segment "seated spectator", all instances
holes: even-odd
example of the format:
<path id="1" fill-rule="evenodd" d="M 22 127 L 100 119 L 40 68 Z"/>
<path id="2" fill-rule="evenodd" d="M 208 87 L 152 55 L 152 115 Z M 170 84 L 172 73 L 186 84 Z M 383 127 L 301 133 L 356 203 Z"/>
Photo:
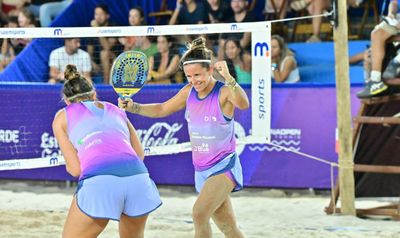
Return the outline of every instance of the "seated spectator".
<path id="1" fill-rule="evenodd" d="M 78 70 L 86 79 L 91 80 L 90 72 L 92 68 L 91 65 L 91 60 L 89 54 L 85 51 L 79 48 L 80 46 L 80 39 L 76 38 L 69 38 L 64 40 L 65 45 L 53 50 L 50 54 L 49 61 L 50 73 L 49 71 L 50 76 L 49 83 L 58 83 L 63 82 L 64 78 L 64 72 L 67 65 L 70 64 L 76 65 Z"/>
<path id="2" fill-rule="evenodd" d="M 369 81 L 371 70 L 371 50 L 368 44 L 367 48 L 368 47 L 365 51 L 358 53 L 354 55 L 349 58 L 349 64 L 353 65 L 361 62 L 363 63 L 364 73 L 364 80 L 365 82 Z"/>
<path id="3" fill-rule="evenodd" d="M 228 22 L 229 19 L 233 14 L 232 8 L 230 6 L 226 1 L 222 0 L 207 0 L 205 6 L 208 13 L 210 23 L 221 23 Z"/>
<path id="4" fill-rule="evenodd" d="M 268 20 L 272 20 L 276 19 L 276 16 L 278 12 L 279 14 L 278 19 L 283 19 L 286 17 L 289 7 L 288 5 L 289 1 L 290 0 L 266 0 L 265 3 L 264 13 L 265 13 L 267 21 Z"/>
<path id="5" fill-rule="evenodd" d="M 149 83 L 165 84 L 176 83 L 183 83 L 178 79 L 178 75 L 177 73 L 180 57 L 178 53 L 175 49 L 173 45 L 172 38 L 171 36 L 157 36 L 157 46 L 158 52 L 153 56 L 149 57 Z"/>
<path id="6" fill-rule="evenodd" d="M 33 14 L 36 18 L 40 19 L 40 26 L 44 27 L 48 27 L 51 23 L 53 19 L 61 13 L 72 1 L 73 0 L 62 0 L 64 1 L 56 0 L 22 0 L 23 7 L 25 7 L 29 9 Z"/>
<path id="7" fill-rule="evenodd" d="M 136 38 L 134 47 L 131 49 L 130 50 L 138 51 L 142 52 L 149 58 L 153 56 L 158 52 L 157 45 L 150 40 L 154 37 L 144 36 L 137 36 Z"/>
<path id="8" fill-rule="evenodd" d="M 358 7 L 365 1 L 363 0 L 348 0 L 348 5 L 354 8 Z"/>
<path id="9" fill-rule="evenodd" d="M 22 27 L 26 28 L 35 27 L 34 21 L 35 21 L 33 14 L 27 9 L 23 7 L 19 13 L 17 17 L 18 25 L 18 27 Z M 10 38 L 9 41 L 10 45 L 14 50 L 15 56 L 19 54 L 31 41 L 33 39 L 25 38 Z"/>
<path id="10" fill-rule="evenodd" d="M 228 22 L 236 23 L 247 22 L 251 22 L 256 21 L 256 17 L 252 13 L 247 10 L 248 6 L 248 0 L 231 0 L 231 8 L 234 14 L 228 19 Z M 238 33 L 222 34 L 218 44 L 219 45 L 218 50 L 218 60 L 222 60 L 224 56 L 224 47 L 226 39 L 230 39 L 239 40 L 241 48 L 247 51 L 250 46 L 251 36 L 250 32 L 243 33 Z"/>
<path id="11" fill-rule="evenodd" d="M 139 7 L 134 7 L 129 10 L 129 12 L 128 21 L 130 26 L 141 26 L 146 25 L 143 9 Z M 123 50 L 125 51 L 133 49 L 135 46 L 136 40 L 136 36 L 129 36 L 127 37 L 122 37 L 118 38 L 119 43 L 123 46 Z"/>
<path id="12" fill-rule="evenodd" d="M 29 9 L 25 8 L 22 8 L 18 15 L 18 23 L 19 27 L 36 27 L 35 20 L 35 18 L 33 14 Z"/>
<path id="13" fill-rule="evenodd" d="M 322 14 L 324 10 L 328 9 L 328 8 L 330 4 L 330 0 L 293 0 L 290 5 L 292 9 L 296 11 L 300 11 L 307 8 L 307 12 L 308 11 L 310 15 L 318 15 Z M 320 30 L 322 23 L 322 17 L 313 17 L 312 20 L 313 35 L 306 41 L 308 42 L 320 42 Z"/>
<path id="14" fill-rule="evenodd" d="M 117 39 L 109 37 L 103 37 L 99 38 L 90 38 L 87 46 L 87 50 L 91 58 L 92 62 L 93 75 L 102 75 L 98 77 L 93 76 L 94 83 L 102 83 L 109 84 L 109 76 L 110 72 L 111 64 L 115 56 L 113 49 L 117 44 Z M 100 4 L 95 7 L 94 12 L 94 18 L 90 23 L 92 27 L 101 27 L 113 25 L 109 21 L 110 16 L 106 5 Z"/>
<path id="15" fill-rule="evenodd" d="M 25 0 L 1 0 L 1 4 L 2 12 L 5 14 L 9 16 L 18 16 L 20 9 L 22 9 L 25 3 Z"/>
<path id="16" fill-rule="evenodd" d="M 196 0 L 177 0 L 176 5 L 176 7 L 170 19 L 169 23 L 170 25 L 181 24 L 200 24 L 209 23 L 208 15 L 206 10 L 202 2 L 196 2 Z"/>
<path id="17" fill-rule="evenodd" d="M 8 65 L 14 60 L 16 55 L 15 50 L 12 44 L 11 43 L 11 39 L 7 38 L 3 39 L 1 50 L 1 66 L 3 70 L 7 65 Z M 11 16 L 6 20 L 8 21 L 5 26 L 5 27 L 12 28 L 17 28 L 18 26 L 18 18 L 15 16 Z"/>
<path id="18" fill-rule="evenodd" d="M 365 88 L 361 91 L 356 94 L 360 98 L 367 98 L 378 95 L 386 91 L 388 87 L 382 80 L 382 66 L 383 60 L 385 56 L 385 46 L 388 41 L 391 37 L 396 35 L 400 33 L 400 25 L 398 13 L 398 0 L 391 0 L 388 9 L 388 16 L 381 23 L 377 25 L 371 33 L 371 73 L 370 78 L 367 82 Z M 400 60 L 396 63 L 400 64 Z"/>
<path id="19" fill-rule="evenodd" d="M 238 41 L 230 39 L 228 39 L 225 43 L 224 49 L 225 53 L 225 60 L 226 60 L 231 74 L 236 80 L 240 84 L 251 84 L 251 58 L 250 54 L 243 52 Z M 232 72 L 232 67 L 233 69 L 234 72 Z"/>
<path id="20" fill-rule="evenodd" d="M 300 81 L 299 71 L 297 66 L 297 62 L 292 51 L 289 50 L 283 38 L 278 35 L 272 35 L 271 38 L 271 58 L 272 72 L 272 76 L 275 82 L 280 83 L 295 83 Z"/>

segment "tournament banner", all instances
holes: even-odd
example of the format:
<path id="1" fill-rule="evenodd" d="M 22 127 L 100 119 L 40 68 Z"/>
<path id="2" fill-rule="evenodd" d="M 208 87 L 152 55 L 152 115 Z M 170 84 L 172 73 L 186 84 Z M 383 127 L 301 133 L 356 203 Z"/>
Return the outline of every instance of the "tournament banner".
<path id="1" fill-rule="evenodd" d="M 62 180 L 76 180 L 65 171 L 65 166 L 61 166 L 33 169 L 16 169 L 23 163 L 18 163 L 18 159 L 41 158 L 48 158 L 44 163 L 56 164 L 57 156 L 61 156 L 59 146 L 52 132 L 51 124 L 56 112 L 65 106 L 61 98 L 61 85 L 37 84 L 0 84 L 0 178 L 7 179 Z M 283 85 L 285 86 L 273 86 L 271 92 L 271 143 L 336 163 L 338 155 L 335 151 L 336 107 L 336 95 L 334 87 L 300 87 Z M 237 151 L 242 162 L 245 186 L 292 188 L 330 188 L 330 165 L 310 159 L 268 144 L 248 144 L 238 146 Z M 134 115 L 128 113 L 128 117 L 137 130 L 138 135 L 144 146 L 165 146 L 188 142 L 189 138 L 183 110 L 168 117 L 155 119 Z M 157 184 L 194 185 L 194 173 L 190 152 L 184 153 L 146 157 L 145 162 L 151 176 Z M 171 98 L 183 85 L 167 85 L 163 86 L 147 85 L 133 99 L 140 103 L 151 103 L 160 102 Z M 243 111 L 235 110 L 235 128 L 237 137 L 250 136 L 252 119 L 252 109 Z M 100 85 L 97 89 L 99 99 L 117 104 L 117 95 L 109 85 Z M 352 115 L 356 115 L 359 105 L 354 93 L 360 88 L 352 88 Z M 243 86 L 251 99 L 250 86 Z"/>

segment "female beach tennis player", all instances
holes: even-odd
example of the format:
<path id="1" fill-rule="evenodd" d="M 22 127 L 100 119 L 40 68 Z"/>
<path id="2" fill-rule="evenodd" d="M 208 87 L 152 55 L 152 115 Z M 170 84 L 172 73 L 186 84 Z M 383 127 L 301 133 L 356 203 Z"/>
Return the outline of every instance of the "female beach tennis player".
<path id="1" fill-rule="evenodd" d="M 103 231 L 110 219 L 120 221 L 119 226 L 120 237 L 144 237 L 144 230 L 148 214 L 160 206 L 161 202 L 158 191 L 154 183 L 150 178 L 147 170 L 143 162 L 144 152 L 135 130 L 129 121 L 124 111 L 109 103 L 96 100 L 96 93 L 92 84 L 78 73 L 76 67 L 72 65 L 68 65 L 65 71 L 65 82 L 63 88 L 63 97 L 67 106 L 57 113 L 53 122 L 53 130 L 66 162 L 66 169 L 73 177 L 79 177 L 78 189 L 73 199 L 63 231 L 63 238 L 96 237 Z"/>
<path id="2" fill-rule="evenodd" d="M 119 99 L 119 106 L 130 112 L 149 117 L 165 117 L 186 107 L 185 115 L 188 125 L 192 150 L 193 163 L 195 168 L 195 186 L 199 194 L 193 208 L 192 215 L 195 228 L 195 237 L 202 238 L 211 237 L 211 229 L 209 221 L 211 217 L 220 230 L 228 237 L 243 237 L 236 223 L 230 197 L 230 193 L 241 189 L 243 180 L 241 164 L 235 150 L 234 122 L 233 118 L 235 108 L 246 110 L 249 106 L 249 101 L 245 92 L 230 75 L 225 61 L 212 63 L 212 52 L 206 46 L 204 38 L 199 37 L 191 43 L 188 50 L 181 59 L 181 66 L 189 83 L 182 88 L 175 96 L 163 103 L 141 104 L 134 102 L 130 99 Z M 225 79 L 225 83 L 216 80 L 213 76 L 213 70 L 218 70 L 219 74 Z"/>

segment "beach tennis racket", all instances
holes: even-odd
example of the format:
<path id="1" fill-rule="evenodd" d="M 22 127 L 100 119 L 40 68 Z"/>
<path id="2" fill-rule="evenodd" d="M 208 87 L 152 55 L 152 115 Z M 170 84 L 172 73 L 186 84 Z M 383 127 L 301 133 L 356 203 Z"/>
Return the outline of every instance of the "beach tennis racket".
<path id="1" fill-rule="evenodd" d="M 147 79 L 148 69 L 148 61 L 146 56 L 144 53 L 137 51 L 127 51 L 120 54 L 116 59 L 112 65 L 110 75 L 111 83 L 114 89 L 121 99 L 130 98 L 140 90 L 144 85 Z"/>

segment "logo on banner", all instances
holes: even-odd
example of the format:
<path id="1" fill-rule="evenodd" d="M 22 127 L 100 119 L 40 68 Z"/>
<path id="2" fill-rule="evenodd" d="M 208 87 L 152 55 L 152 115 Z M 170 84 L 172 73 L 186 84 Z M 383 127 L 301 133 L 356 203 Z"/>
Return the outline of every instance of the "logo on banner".
<path id="1" fill-rule="evenodd" d="M 159 146 L 170 145 L 177 144 L 179 140 L 176 136 L 176 133 L 182 128 L 183 124 L 181 123 L 174 123 L 171 125 L 165 122 L 159 122 L 155 123 L 147 129 L 137 129 L 137 134 L 142 143 L 144 147 Z M 147 147 L 148 152 L 151 151 Z"/>
<path id="2" fill-rule="evenodd" d="M 60 28 L 56 29 L 55 29 L 53 33 L 54 36 L 59 36 L 60 35 L 61 37 L 62 33 L 62 29 L 58 29 Z"/>
<path id="3" fill-rule="evenodd" d="M 147 33 L 150 34 L 155 33 L 155 28 L 153 27 L 147 27 Z"/>
<path id="4" fill-rule="evenodd" d="M 0 129 L 0 143 L 19 143 L 19 130 L 7 130 L 9 129 L 4 130 Z"/>
<path id="5" fill-rule="evenodd" d="M 253 145 L 249 146 L 250 151 L 270 151 L 268 152 L 275 151 L 279 152 L 282 151 L 296 151 L 296 152 L 300 151 L 301 147 L 300 148 L 301 140 L 301 129 L 280 128 L 282 129 L 271 129 L 271 143 L 277 145 L 277 146 L 270 145 L 266 145 L 262 146 L 258 145 L 253 146 Z"/>
<path id="6" fill-rule="evenodd" d="M 102 34 L 118 34 L 122 33 L 122 30 L 120 29 L 99 29 L 97 32 L 97 33 Z"/>
<path id="7" fill-rule="evenodd" d="M 238 25 L 236 24 L 232 24 L 231 26 L 231 30 L 237 30 L 238 29 Z"/>
<path id="8" fill-rule="evenodd" d="M 12 29 L 14 30 L 0 30 L 0 35 L 13 35 L 11 36 L 20 35 L 25 35 L 26 31 L 25 33 L 25 30 L 16 30 Z"/>
<path id="9" fill-rule="evenodd" d="M 206 26 L 190 26 L 192 27 L 187 27 L 186 30 L 189 31 L 200 32 L 209 30 L 208 29 L 208 27 Z"/>
<path id="10" fill-rule="evenodd" d="M 58 164 L 58 157 L 62 155 L 58 144 L 55 137 L 50 135 L 48 132 L 44 132 L 41 136 L 41 142 L 40 146 L 42 149 L 41 157 L 44 158 L 49 158 L 49 164 L 51 165 Z"/>
<path id="11" fill-rule="evenodd" d="M 269 47 L 267 43 L 265 42 L 257 42 L 254 47 L 254 56 L 258 56 L 258 51 L 260 55 L 260 56 L 264 56 L 264 54 L 266 58 L 267 57 L 269 56 Z"/>

